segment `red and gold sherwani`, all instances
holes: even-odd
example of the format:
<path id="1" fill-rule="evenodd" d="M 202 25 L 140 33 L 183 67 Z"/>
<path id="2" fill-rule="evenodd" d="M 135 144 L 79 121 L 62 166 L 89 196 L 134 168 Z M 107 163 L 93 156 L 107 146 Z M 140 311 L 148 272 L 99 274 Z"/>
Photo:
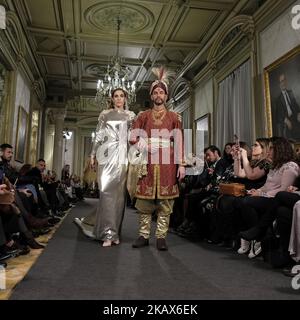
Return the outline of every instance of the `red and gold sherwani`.
<path id="1" fill-rule="evenodd" d="M 153 144 L 159 145 L 159 151 L 155 154 L 148 153 L 147 175 L 140 179 L 137 185 L 136 194 L 136 198 L 141 199 L 173 199 L 179 196 L 179 193 L 177 181 L 177 172 L 178 164 L 182 163 L 183 146 L 182 129 L 177 113 L 168 110 L 163 114 L 161 118 L 157 119 L 153 115 L 153 110 L 148 110 L 141 113 L 135 122 L 132 129 L 142 129 L 146 135 L 141 134 L 149 146 Z M 133 134 L 131 138 L 132 143 L 137 141 L 136 134 Z"/>
<path id="2" fill-rule="evenodd" d="M 178 118 L 178 114 L 164 108 L 162 111 L 148 110 L 140 114 L 134 123 L 131 133 L 131 143 L 135 143 L 143 139 L 143 145 L 148 145 L 148 151 L 147 174 L 138 180 L 135 196 L 137 200 L 135 205 L 140 214 L 140 224 L 139 233 L 140 237 L 134 247 L 140 247 L 139 239 L 149 239 L 150 235 L 152 213 L 156 210 L 157 216 L 157 226 L 155 236 L 159 239 L 165 239 L 168 231 L 170 216 L 173 210 L 174 198 L 179 197 L 179 192 L 177 182 L 177 173 L 178 165 L 182 164 L 183 150 L 183 141 L 181 123 Z M 152 146 L 156 145 L 155 152 L 150 152 Z"/>

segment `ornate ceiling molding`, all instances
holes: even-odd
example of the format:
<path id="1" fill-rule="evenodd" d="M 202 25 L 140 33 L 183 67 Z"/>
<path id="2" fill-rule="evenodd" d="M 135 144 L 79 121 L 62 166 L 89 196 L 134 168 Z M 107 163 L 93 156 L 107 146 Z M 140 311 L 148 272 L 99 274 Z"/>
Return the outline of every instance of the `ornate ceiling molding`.
<path id="1" fill-rule="evenodd" d="M 46 90 L 44 82 L 42 78 L 37 79 L 39 80 L 34 80 L 31 85 L 32 90 L 33 90 L 37 93 L 38 97 L 43 97 L 43 98 L 42 102 L 45 98 L 46 96 Z"/>
<path id="2" fill-rule="evenodd" d="M 17 56 L 17 63 L 19 63 L 24 62 L 26 51 L 24 36 L 20 22 L 18 17 L 14 12 L 10 11 L 8 11 L 6 15 L 7 20 L 6 21 L 7 25 L 7 29 L 4 31 L 7 33 L 9 41 Z"/>
<path id="3" fill-rule="evenodd" d="M 251 35 L 254 33 L 255 29 L 254 21 L 252 17 L 247 15 L 240 15 L 231 19 L 225 24 L 222 27 L 219 31 L 217 36 L 210 50 L 210 52 L 208 56 L 208 60 L 211 65 L 215 65 L 217 56 L 219 54 L 219 50 L 220 46 L 224 46 L 224 40 L 228 39 L 228 40 L 232 41 L 232 37 L 230 37 L 231 32 L 235 33 L 233 38 L 238 35 L 234 32 L 237 30 L 243 32 L 244 34 L 251 33 Z"/>
<path id="4" fill-rule="evenodd" d="M 190 96 L 191 90 L 190 82 L 183 78 L 180 78 L 176 80 L 176 81 L 172 86 L 170 97 L 173 97 L 173 102 L 177 102 L 183 99 L 181 98 L 184 98 L 185 99 Z"/>
<path id="5" fill-rule="evenodd" d="M 106 73 L 107 69 L 107 67 L 103 65 L 95 63 L 94 64 L 88 65 L 85 69 L 86 72 L 91 75 L 96 76 L 100 76 Z"/>
<path id="6" fill-rule="evenodd" d="M 151 11 L 144 7 L 135 3 L 128 2 L 114 1 L 105 1 L 90 7 L 85 11 L 84 16 L 86 21 L 89 25 L 106 33 L 115 34 L 116 32 L 116 20 L 118 16 L 122 22 L 121 25 L 120 33 L 135 34 L 143 31 L 148 28 L 154 24 L 154 16 Z"/>
<path id="7" fill-rule="evenodd" d="M 96 112 L 98 115 L 102 110 L 96 102 L 94 97 L 75 96 L 73 99 L 68 100 L 67 104 L 67 108 L 68 112 L 74 112 L 78 114 L 81 114 L 85 112 Z"/>

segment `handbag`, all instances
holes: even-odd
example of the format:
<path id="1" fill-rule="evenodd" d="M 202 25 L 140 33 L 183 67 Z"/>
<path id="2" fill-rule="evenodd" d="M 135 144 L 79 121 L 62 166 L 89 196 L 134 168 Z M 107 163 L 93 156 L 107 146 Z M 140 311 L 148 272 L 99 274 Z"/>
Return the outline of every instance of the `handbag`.
<path id="1" fill-rule="evenodd" d="M 244 196 L 246 195 L 246 189 L 244 184 L 236 183 L 220 183 L 219 186 L 219 192 L 224 195 L 229 195 L 237 197 Z"/>

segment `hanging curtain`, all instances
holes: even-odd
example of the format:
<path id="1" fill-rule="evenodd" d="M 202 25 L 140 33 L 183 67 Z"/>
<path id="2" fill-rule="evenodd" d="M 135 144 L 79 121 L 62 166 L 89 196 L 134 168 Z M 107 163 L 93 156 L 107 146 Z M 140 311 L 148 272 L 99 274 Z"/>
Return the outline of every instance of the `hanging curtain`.
<path id="1" fill-rule="evenodd" d="M 188 154 L 192 153 L 192 133 L 190 121 L 190 109 L 188 108 L 181 113 L 182 119 L 182 127 L 184 130 L 184 149 L 185 155 L 190 155 Z"/>
<path id="2" fill-rule="evenodd" d="M 240 141 L 245 141 L 249 146 L 252 142 L 252 116 L 251 75 L 251 65 L 250 60 L 248 60 L 220 83 L 219 84 L 219 91 L 217 107 L 217 137 L 216 142 L 218 147 L 223 148 L 227 142 L 234 142 L 234 133 L 239 137 Z"/>
<path id="3" fill-rule="evenodd" d="M 182 118 L 182 127 L 185 129 L 189 129 L 190 127 L 190 116 L 189 111 L 190 109 L 189 108 L 185 109 L 181 114 Z"/>

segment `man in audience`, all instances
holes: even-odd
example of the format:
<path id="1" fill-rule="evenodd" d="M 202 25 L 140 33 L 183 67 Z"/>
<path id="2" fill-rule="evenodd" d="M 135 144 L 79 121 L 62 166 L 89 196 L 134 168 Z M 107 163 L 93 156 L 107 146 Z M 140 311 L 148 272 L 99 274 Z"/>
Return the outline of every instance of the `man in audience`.
<path id="1" fill-rule="evenodd" d="M 13 155 L 13 147 L 9 144 L 3 143 L 5 144 L 0 145 L 1 157 L 0 159 L 2 168 L 6 178 L 13 184 L 15 183 L 18 177 L 18 175 L 15 169 L 11 166 L 11 162 Z"/>
<path id="2" fill-rule="evenodd" d="M 196 193 L 192 192 L 186 195 L 188 203 L 185 219 L 181 226 L 177 230 L 179 234 L 184 236 L 193 234 L 199 228 L 199 233 L 202 237 L 209 238 L 209 216 L 202 214 L 205 207 L 213 196 L 218 193 L 217 186 L 218 188 L 218 182 L 221 178 L 227 167 L 231 165 L 225 158 L 221 158 L 221 152 L 215 145 L 211 145 L 206 149 L 205 154 L 206 164 L 201 174 L 194 177 L 187 187 L 190 189 L 201 189 Z"/>

